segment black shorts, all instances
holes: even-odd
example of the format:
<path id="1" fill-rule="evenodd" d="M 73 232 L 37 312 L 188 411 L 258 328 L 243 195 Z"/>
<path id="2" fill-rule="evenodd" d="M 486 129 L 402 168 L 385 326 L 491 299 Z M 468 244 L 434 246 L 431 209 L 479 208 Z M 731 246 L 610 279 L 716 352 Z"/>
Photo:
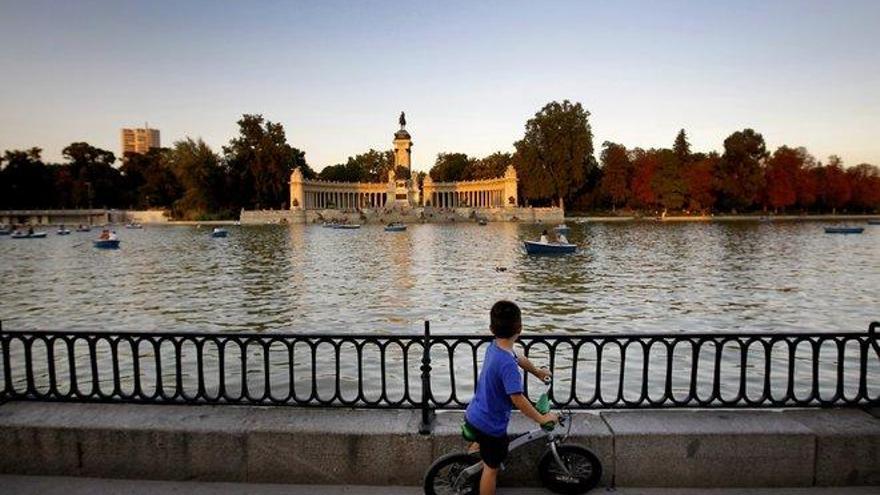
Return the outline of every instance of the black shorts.
<path id="1" fill-rule="evenodd" d="M 486 434 L 481 431 L 468 422 L 468 426 L 472 429 L 476 436 L 480 449 L 480 456 L 485 465 L 497 470 L 506 459 L 508 454 L 509 436 L 498 437 Z"/>

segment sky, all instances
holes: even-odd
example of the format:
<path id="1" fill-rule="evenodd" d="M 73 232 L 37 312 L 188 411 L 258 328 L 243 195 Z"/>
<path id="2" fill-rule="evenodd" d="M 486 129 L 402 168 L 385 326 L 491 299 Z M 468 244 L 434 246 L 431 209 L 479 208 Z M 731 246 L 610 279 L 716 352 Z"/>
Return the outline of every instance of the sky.
<path id="1" fill-rule="evenodd" d="M 186 137 L 201 138 L 217 151 L 237 133 L 236 121 L 244 113 L 258 113 L 285 126 L 289 143 L 305 152 L 308 163 L 317 170 L 372 148 L 389 150 L 400 110 L 406 111 L 415 169 L 428 170 L 439 152 L 462 152 L 478 158 L 496 151 L 510 151 L 523 134 L 525 122 L 551 100 L 580 101 L 589 112 L 597 155 L 604 140 L 642 148 L 670 146 L 680 128 L 685 128 L 695 151 L 722 150 L 725 136 L 749 126 L 763 134 L 770 150 L 782 145 L 803 146 L 820 159 L 837 153 L 847 165 L 880 161 L 880 1 L 713 1 L 439 2 L 402 1 L 384 2 L 79 1 L 0 0 L 0 150 L 41 147 L 47 161 L 60 161 L 63 147 L 79 140 L 119 153 L 119 128 L 148 124 L 160 130 L 163 147 Z"/>

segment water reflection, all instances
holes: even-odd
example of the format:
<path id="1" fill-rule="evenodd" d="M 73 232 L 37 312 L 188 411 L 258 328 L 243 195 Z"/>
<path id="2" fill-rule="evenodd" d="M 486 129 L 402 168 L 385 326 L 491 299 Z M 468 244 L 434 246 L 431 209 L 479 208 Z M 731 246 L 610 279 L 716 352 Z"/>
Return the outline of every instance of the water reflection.
<path id="1" fill-rule="evenodd" d="M 296 332 L 420 332 L 422 320 L 430 319 L 438 332 L 469 333 L 486 331 L 488 307 L 499 298 L 511 298 L 522 305 L 528 332 L 633 332 L 778 330 L 862 331 L 870 320 L 879 318 L 875 289 L 880 281 L 880 227 L 856 236 L 825 236 L 820 223 L 774 223 L 678 224 L 644 223 L 575 224 L 568 238 L 580 246 L 577 254 L 563 257 L 528 257 L 521 250 L 521 240 L 537 238 L 544 226 L 506 223 L 483 226 L 472 224 L 411 225 L 406 232 L 387 233 L 378 225 L 347 232 L 306 225 L 234 227 L 227 239 L 211 239 L 206 229 L 173 226 L 121 232 L 123 243 L 119 251 L 93 250 L 88 233 L 24 241 L 0 238 L 0 317 L 7 328 L 132 330 Z"/>

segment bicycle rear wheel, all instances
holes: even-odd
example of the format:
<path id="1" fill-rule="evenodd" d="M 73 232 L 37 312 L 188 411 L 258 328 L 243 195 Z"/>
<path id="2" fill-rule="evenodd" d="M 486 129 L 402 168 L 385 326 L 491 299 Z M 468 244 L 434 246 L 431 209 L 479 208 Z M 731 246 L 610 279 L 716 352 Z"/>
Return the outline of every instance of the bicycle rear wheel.
<path id="1" fill-rule="evenodd" d="M 602 466 L 598 458 L 589 450 L 578 445 L 557 445 L 557 451 L 568 472 L 560 467 L 552 453 L 548 451 L 542 457 L 539 463 L 539 473 L 542 483 L 553 492 L 570 495 L 581 494 L 587 492 L 598 484 L 602 475 Z"/>
<path id="2" fill-rule="evenodd" d="M 479 456 L 474 454 L 458 453 L 443 455 L 433 463 L 426 474 L 424 482 L 424 491 L 426 495 L 478 495 L 480 477 L 479 473 L 468 478 L 462 478 L 462 472 L 480 461 Z"/>

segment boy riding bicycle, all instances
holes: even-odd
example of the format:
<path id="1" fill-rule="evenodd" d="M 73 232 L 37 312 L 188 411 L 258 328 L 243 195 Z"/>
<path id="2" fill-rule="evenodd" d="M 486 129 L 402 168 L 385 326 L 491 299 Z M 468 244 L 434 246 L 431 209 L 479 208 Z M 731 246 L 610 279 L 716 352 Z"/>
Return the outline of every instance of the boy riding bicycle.
<path id="1" fill-rule="evenodd" d="M 490 313 L 490 329 L 495 338 L 487 350 L 477 383 L 474 397 L 468 406 L 465 415 L 466 427 L 472 430 L 477 440 L 471 447 L 472 452 L 478 447 L 484 465 L 480 481 L 479 494 L 494 495 L 498 469 L 507 456 L 509 441 L 507 431 L 511 409 L 515 407 L 525 415 L 540 424 L 559 421 L 555 413 L 540 414 L 523 394 L 523 379 L 519 367 L 544 381 L 550 377 L 549 371 L 537 368 L 524 356 L 517 356 L 512 347 L 522 331 L 521 311 L 515 303 L 502 300 L 494 304 Z"/>

